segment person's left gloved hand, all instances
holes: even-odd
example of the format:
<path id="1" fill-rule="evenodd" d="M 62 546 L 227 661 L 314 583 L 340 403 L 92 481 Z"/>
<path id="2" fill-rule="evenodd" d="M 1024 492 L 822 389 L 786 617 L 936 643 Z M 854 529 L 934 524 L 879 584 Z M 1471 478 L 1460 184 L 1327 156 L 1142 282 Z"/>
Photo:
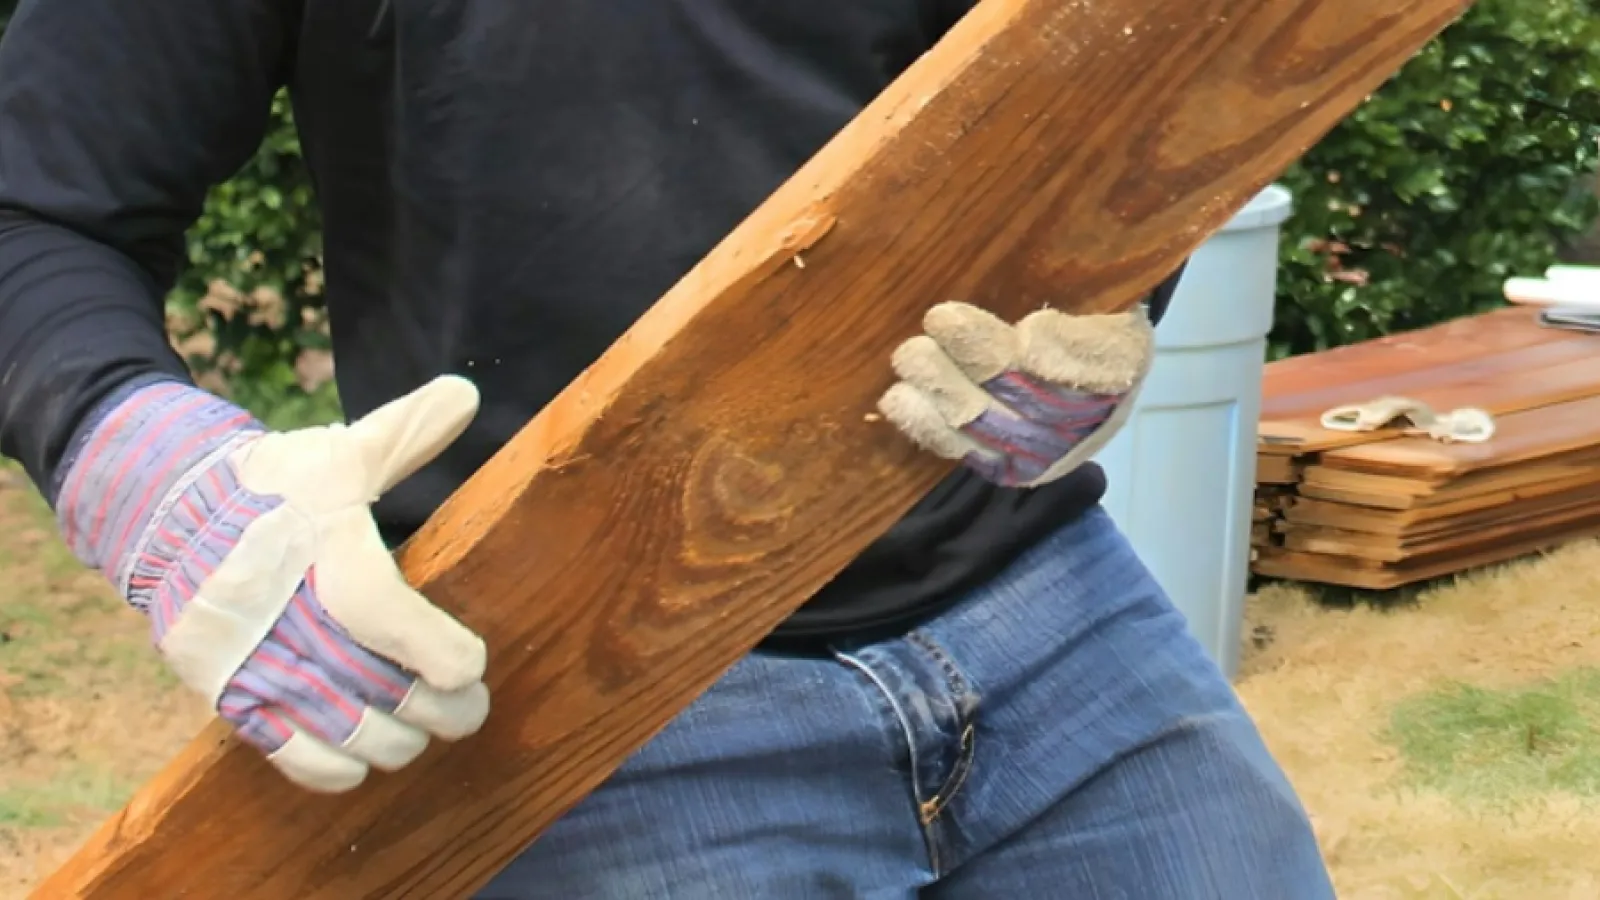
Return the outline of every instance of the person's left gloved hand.
<path id="1" fill-rule="evenodd" d="M 879 411 L 914 442 L 942 458 L 958 460 L 990 482 L 1007 487 L 1033 487 L 1059 479 L 1092 458 L 1119 430 L 1149 369 L 1153 353 L 1153 330 L 1143 308 L 1107 315 L 1071 315 L 1047 308 L 1033 312 L 1012 327 L 986 311 L 964 303 L 946 303 L 933 307 L 924 318 L 925 334 L 909 339 L 896 350 L 891 363 L 900 380 L 881 397 Z"/>

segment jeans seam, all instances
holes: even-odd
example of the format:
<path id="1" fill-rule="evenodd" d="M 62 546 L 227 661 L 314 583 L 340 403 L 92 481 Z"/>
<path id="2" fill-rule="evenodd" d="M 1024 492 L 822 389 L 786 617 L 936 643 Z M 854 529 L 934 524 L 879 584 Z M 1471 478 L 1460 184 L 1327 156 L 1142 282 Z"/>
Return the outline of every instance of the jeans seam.
<path id="1" fill-rule="evenodd" d="M 913 630 L 907 634 L 907 639 L 930 655 L 939 666 L 948 687 L 957 698 L 976 695 L 967 678 L 940 644 L 930 635 L 920 630 Z M 958 714 L 965 717 L 965 713 L 960 713 L 958 705 Z"/>
<path id="2" fill-rule="evenodd" d="M 969 723 L 964 726 L 961 733 L 958 755 L 950 774 L 936 794 L 927 801 L 919 804 L 919 815 L 924 826 L 931 827 L 964 785 L 973 766 L 975 755 L 975 743 L 976 731 L 975 726 Z"/>
<path id="3" fill-rule="evenodd" d="M 919 802 L 918 813 L 932 856 L 936 862 L 942 857 L 939 819 L 963 788 L 975 764 L 976 746 L 976 730 L 975 721 L 979 695 L 973 683 L 955 662 L 951 654 L 930 634 L 920 629 L 914 629 L 905 636 L 907 641 L 924 652 L 939 668 L 951 697 L 960 731 L 956 758 L 943 782 L 929 799 Z M 940 871 L 936 863 L 935 872 Z"/>
<path id="4" fill-rule="evenodd" d="M 941 873 L 939 846 L 935 836 L 927 827 L 922 817 L 923 802 L 916 736 L 910 719 L 894 694 L 880 676 L 862 659 L 844 651 L 835 649 L 833 653 L 840 662 L 862 674 L 876 689 L 883 702 L 887 704 L 892 715 L 899 727 L 906 750 L 912 803 L 917 812 L 917 816 L 922 832 L 931 870 L 936 874 Z"/>
<path id="5" fill-rule="evenodd" d="M 855 669 L 871 682 L 882 699 L 889 707 L 907 751 L 909 772 L 912 785 L 913 796 L 920 800 L 921 792 L 915 735 L 908 717 L 888 686 L 878 674 L 863 660 L 851 654 L 835 650 L 835 656 L 848 667 Z"/>

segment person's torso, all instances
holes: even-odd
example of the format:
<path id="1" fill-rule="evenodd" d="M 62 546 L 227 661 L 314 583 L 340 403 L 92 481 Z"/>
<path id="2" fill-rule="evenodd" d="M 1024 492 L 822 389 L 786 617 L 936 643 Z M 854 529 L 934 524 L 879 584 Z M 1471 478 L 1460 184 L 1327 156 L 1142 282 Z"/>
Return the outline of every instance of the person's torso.
<path id="1" fill-rule="evenodd" d="M 646 309 L 938 37 L 955 16 L 946 0 L 571 0 L 526 4 L 482 0 L 307 0 L 292 88 L 303 145 L 323 209 L 328 300 L 341 399 L 354 417 L 444 371 L 467 375 L 480 387 L 482 410 L 470 430 L 435 463 L 382 499 L 376 513 L 392 537 L 405 535 L 632 324 Z M 824 593 L 791 624 L 791 630 L 831 632 L 902 618 L 994 568 L 1047 527 L 1100 497 L 1100 473 L 1091 466 L 1062 486 L 1027 498 L 957 474 L 840 579 L 855 586 Z"/>

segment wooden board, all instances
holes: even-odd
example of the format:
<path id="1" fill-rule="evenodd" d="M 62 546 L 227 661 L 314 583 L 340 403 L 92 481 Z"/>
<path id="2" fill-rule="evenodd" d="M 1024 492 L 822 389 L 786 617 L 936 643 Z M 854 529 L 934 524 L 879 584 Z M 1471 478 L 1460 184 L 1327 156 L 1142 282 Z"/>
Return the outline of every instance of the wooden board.
<path id="1" fill-rule="evenodd" d="M 1374 379 L 1317 392 L 1310 411 L 1263 421 L 1258 426 L 1258 442 L 1296 453 L 1320 452 L 1349 447 L 1377 445 L 1405 437 L 1398 429 L 1362 433 L 1331 431 L 1320 426 L 1321 413 L 1338 405 L 1368 401 L 1384 395 L 1402 395 L 1420 401 L 1441 412 L 1465 406 L 1479 407 L 1499 416 L 1600 395 L 1600 335 L 1574 334 L 1574 341 L 1549 343 L 1389 377 Z"/>
<path id="2" fill-rule="evenodd" d="M 1275 442 L 1270 434 L 1258 434 L 1258 441 L 1256 449 L 1258 456 L 1268 456 L 1281 457 L 1288 460 L 1302 461 L 1312 454 L 1299 450 L 1292 440 L 1279 441 Z"/>
<path id="3" fill-rule="evenodd" d="M 726 239 L 445 504 L 398 556 L 410 581 L 488 638 L 494 710 L 479 736 L 430 751 L 406 769 L 334 798 L 297 791 L 215 722 L 39 889 L 47 899 L 468 897 L 903 514 L 949 471 L 868 415 L 891 378 L 887 359 L 932 302 L 961 297 L 1013 319 L 1047 301 L 1081 313 L 1130 307 L 1470 3 L 1462 0 L 984 0 L 931 53 L 927 53 Z"/>
<path id="4" fill-rule="evenodd" d="M 1593 360 L 1600 343 L 1576 334 L 1571 341 L 1552 342 L 1447 362 L 1428 361 L 1419 355 L 1416 369 L 1391 376 L 1370 378 L 1342 384 L 1332 384 L 1300 393 L 1277 404 L 1280 408 L 1292 400 L 1295 407 L 1273 418 L 1318 422 L 1322 413 L 1332 407 L 1387 395 L 1400 395 L 1427 400 L 1439 410 L 1461 405 L 1453 401 L 1467 392 L 1482 393 L 1493 389 L 1491 395 L 1497 397 L 1503 391 L 1516 391 L 1510 396 L 1521 397 L 1530 392 L 1527 378 L 1502 382 L 1509 376 L 1562 368 L 1572 363 Z"/>
<path id="5" fill-rule="evenodd" d="M 1421 328 L 1274 361 L 1264 369 L 1262 417 L 1278 418 L 1315 412 L 1319 400 L 1305 401 L 1304 396 L 1327 388 L 1403 374 L 1550 342 L 1570 339 L 1570 334 L 1536 326 L 1536 311 L 1520 306 L 1508 306 L 1463 317 Z"/>
<path id="6" fill-rule="evenodd" d="M 1403 383 L 1426 384 L 1441 371 L 1469 372 L 1482 368 L 1486 360 L 1504 360 L 1512 364 L 1538 358 L 1541 346 L 1592 346 L 1594 341 L 1574 332 L 1538 326 L 1537 311 L 1524 306 L 1510 306 L 1426 327 L 1327 350 L 1290 357 L 1267 364 L 1263 374 L 1262 418 L 1268 420 L 1318 416 L 1326 408 L 1348 402 L 1347 397 L 1373 392 L 1384 393 L 1383 385 L 1398 379 Z"/>
<path id="7" fill-rule="evenodd" d="M 1269 546 L 1277 544 L 1278 542 L 1269 523 L 1262 522 L 1253 524 L 1251 530 L 1251 538 L 1250 542 L 1252 546 Z"/>
<path id="8" fill-rule="evenodd" d="M 1600 347 L 1600 337 L 1538 326 L 1536 310 L 1521 306 L 1510 306 L 1424 328 L 1333 349 L 1274 361 L 1265 368 L 1258 450 L 1264 454 L 1302 455 L 1323 450 L 1383 442 L 1401 436 L 1392 431 L 1359 433 L 1329 431 L 1320 427 L 1319 418 L 1326 409 L 1387 394 L 1405 394 L 1445 408 L 1463 405 L 1483 405 L 1500 414 L 1572 397 L 1592 395 L 1581 384 L 1575 388 L 1570 381 L 1575 370 L 1568 364 L 1592 359 Z M 1578 377 L 1587 378 L 1587 368 Z"/>
<path id="9" fill-rule="evenodd" d="M 1327 533 L 1311 536 L 1285 535 L 1283 546 L 1288 550 L 1343 560 L 1355 560 L 1390 571 L 1404 571 L 1406 567 L 1423 564 L 1444 566 L 1443 573 L 1463 571 L 1475 564 L 1462 561 L 1475 559 L 1478 553 L 1493 551 L 1507 542 L 1514 542 L 1529 534 L 1562 534 L 1575 525 L 1581 527 L 1592 521 L 1600 521 L 1600 506 L 1589 503 L 1541 516 L 1530 516 L 1525 520 L 1508 522 L 1479 532 L 1450 536 L 1411 548 L 1398 549 L 1378 546 L 1363 535 L 1354 540 L 1345 540 L 1344 536 Z"/>
<path id="10" fill-rule="evenodd" d="M 1279 547 L 1253 547 L 1252 571 L 1260 576 L 1343 586 L 1366 590 L 1388 590 L 1480 567 L 1508 561 L 1578 540 L 1600 536 L 1600 514 L 1540 530 L 1527 530 L 1464 554 L 1416 559 L 1397 564 L 1387 565 L 1353 557 L 1298 552 Z"/>
<path id="11" fill-rule="evenodd" d="M 1533 528 L 1556 525 L 1600 512 L 1600 485 L 1592 484 L 1491 509 L 1473 511 L 1450 518 L 1421 523 L 1394 533 L 1376 533 L 1302 524 L 1286 519 L 1278 523 L 1275 532 L 1283 536 L 1282 544 L 1292 550 L 1355 557 L 1380 562 L 1399 562 L 1420 557 L 1467 552 Z"/>
<path id="12" fill-rule="evenodd" d="M 1501 467 L 1571 452 L 1600 447 L 1600 395 L 1499 417 L 1495 437 L 1481 444 L 1447 444 L 1423 438 L 1403 438 L 1382 443 L 1340 449 L 1322 454 L 1319 461 L 1322 467 L 1430 478 L 1451 478 L 1482 469 Z M 1592 349 L 1596 356 L 1595 391 L 1600 394 L 1600 342 Z"/>
<path id="13" fill-rule="evenodd" d="M 1421 508 L 1515 490 L 1528 485 L 1595 472 L 1600 462 L 1600 447 L 1588 447 L 1554 455 L 1549 458 L 1474 471 L 1452 478 L 1425 474 L 1413 477 L 1397 474 L 1385 474 L 1315 465 L 1304 468 L 1302 481 L 1296 489 L 1299 496 L 1348 504 L 1386 509 L 1404 509 Z"/>
<path id="14" fill-rule="evenodd" d="M 1324 491 L 1333 491 L 1379 495 L 1387 498 L 1428 497 L 1443 489 L 1448 482 L 1444 479 L 1413 478 L 1402 475 L 1375 473 L 1310 465 L 1302 469 L 1302 480 L 1296 488 L 1301 496 L 1322 497 Z M 1354 500 L 1342 501 L 1389 508 L 1389 503 L 1375 501 L 1370 503 Z"/>
<path id="15" fill-rule="evenodd" d="M 1376 534 L 1405 535 L 1440 522 L 1459 523 L 1460 517 L 1482 512 L 1494 514 L 1534 499 L 1600 484 L 1600 465 L 1566 477 L 1543 478 L 1507 490 L 1489 491 L 1441 502 L 1399 509 L 1380 509 L 1307 497 L 1297 497 L 1282 515 L 1283 521 L 1296 525 L 1315 526 Z"/>
<path id="16" fill-rule="evenodd" d="M 1298 481 L 1302 462 L 1296 457 L 1282 456 L 1266 454 L 1257 454 L 1256 479 L 1257 484 L 1292 484 Z"/>

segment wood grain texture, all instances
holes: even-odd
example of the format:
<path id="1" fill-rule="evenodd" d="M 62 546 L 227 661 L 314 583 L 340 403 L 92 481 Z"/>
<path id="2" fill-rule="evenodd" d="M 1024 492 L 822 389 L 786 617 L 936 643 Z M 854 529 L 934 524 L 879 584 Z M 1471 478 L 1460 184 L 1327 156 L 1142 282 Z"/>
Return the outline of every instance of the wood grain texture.
<path id="1" fill-rule="evenodd" d="M 1341 561 L 1354 558 L 1396 572 L 1396 565 L 1443 564 L 1455 562 L 1458 572 L 1470 567 L 1476 562 L 1461 563 L 1462 558 L 1473 559 L 1479 553 L 1492 552 L 1531 535 L 1550 535 L 1562 540 L 1573 540 L 1600 518 L 1600 491 L 1589 490 L 1564 494 L 1547 504 L 1512 507 L 1502 510 L 1497 518 L 1483 524 L 1397 541 L 1383 536 L 1332 529 L 1302 529 L 1287 525 L 1283 547 L 1289 551 L 1329 556 Z"/>
<path id="2" fill-rule="evenodd" d="M 1254 539 L 1256 574 L 1369 588 L 1390 588 L 1510 558 L 1592 534 L 1600 521 L 1600 377 L 1594 336 L 1574 333 L 1552 337 L 1515 309 L 1457 321 L 1446 326 L 1473 356 L 1436 340 L 1438 330 L 1415 345 L 1424 361 L 1436 364 L 1441 353 L 1451 360 L 1431 370 L 1372 357 L 1348 356 L 1344 365 L 1327 367 L 1327 384 L 1353 385 L 1367 379 L 1373 390 L 1405 381 L 1413 395 L 1477 399 L 1476 403 L 1501 413 L 1493 439 L 1479 444 L 1443 443 L 1422 437 L 1396 437 L 1322 452 L 1300 470 L 1295 497 L 1281 515 L 1267 517 L 1268 536 Z M 1301 364 L 1300 383 L 1284 390 L 1293 397 L 1313 397 L 1329 389 L 1307 378 L 1313 367 Z M 1271 456 L 1291 463 L 1308 457 Z"/>
<path id="3" fill-rule="evenodd" d="M 1290 580 L 1338 585 L 1365 590 L 1389 590 L 1470 569 L 1499 563 L 1589 537 L 1600 536 L 1600 513 L 1585 518 L 1569 520 L 1550 526 L 1522 529 L 1470 549 L 1462 548 L 1436 556 L 1411 559 L 1400 563 L 1385 564 L 1356 557 L 1294 551 L 1281 547 L 1259 547 L 1252 569 L 1259 575 Z"/>
<path id="4" fill-rule="evenodd" d="M 1329 397 L 1348 396 L 1353 385 L 1362 394 L 1388 379 L 1553 342 L 1572 342 L 1577 334 L 1537 326 L 1537 311 L 1523 307 L 1509 306 L 1424 327 L 1316 352 L 1279 359 L 1267 366 L 1263 378 L 1262 418 L 1268 420 L 1318 414 L 1329 405 Z M 1345 401 L 1335 399 L 1332 406 Z"/>
<path id="5" fill-rule="evenodd" d="M 1458 486 L 1452 482 L 1445 490 L 1419 498 L 1422 502 L 1396 508 L 1391 504 L 1381 506 L 1352 502 L 1335 502 L 1308 495 L 1297 496 L 1283 513 L 1282 521 L 1294 525 L 1310 525 L 1377 534 L 1403 535 L 1444 522 L 1456 522 L 1467 515 L 1483 512 L 1502 514 L 1505 508 L 1539 498 L 1561 494 L 1600 483 L 1600 455 L 1594 455 L 1585 466 L 1566 469 L 1541 466 L 1513 467 L 1503 474 L 1512 486 L 1492 490 L 1493 481 L 1469 486 L 1470 493 L 1452 491 Z"/>
<path id="6" fill-rule="evenodd" d="M 1387 395 L 1402 395 L 1426 404 L 1439 413 L 1462 407 L 1477 407 L 1499 416 L 1600 395 L 1600 342 L 1591 339 L 1586 342 L 1548 343 L 1383 379 L 1377 379 L 1325 392 L 1331 402 L 1299 417 L 1260 422 L 1257 439 L 1300 454 L 1361 448 L 1405 437 L 1399 428 L 1362 432 L 1331 431 L 1320 426 L 1321 412 L 1343 404 L 1365 402 Z"/>
<path id="7" fill-rule="evenodd" d="M 1443 443 L 1424 438 L 1407 437 L 1372 445 L 1346 448 L 1324 454 L 1319 461 L 1322 466 L 1412 477 L 1453 478 L 1478 470 L 1516 465 L 1600 447 L 1600 396 L 1589 397 L 1508 414 L 1498 419 L 1496 434 L 1488 441 L 1479 444 Z M 1596 373 L 1591 392 L 1600 395 L 1600 372 Z M 1600 340 L 1588 350 L 1600 358 Z"/>
<path id="8" fill-rule="evenodd" d="M 1500 415 L 1600 393 L 1600 337 L 1539 326 L 1536 309 L 1507 307 L 1404 333 L 1273 362 L 1264 373 L 1262 413 L 1258 425 L 1259 453 L 1271 456 L 1297 455 L 1384 443 L 1400 436 L 1397 430 L 1358 433 L 1331 431 L 1320 427 L 1320 414 L 1336 406 L 1367 401 L 1386 395 L 1402 395 L 1425 402 L 1440 412 L 1470 404 Z"/>
<path id="9" fill-rule="evenodd" d="M 1471 2 L 1467 0 L 985 0 L 711 253 L 455 495 L 398 555 L 410 581 L 488 638 L 494 709 L 482 733 L 341 797 L 298 793 L 215 723 L 101 829 L 37 894 L 45 898 L 449 898 L 469 896 L 897 519 L 948 471 L 867 415 L 892 378 L 887 359 L 935 301 L 965 298 L 1013 319 L 1046 302 L 1080 313 L 1128 308 Z"/>

